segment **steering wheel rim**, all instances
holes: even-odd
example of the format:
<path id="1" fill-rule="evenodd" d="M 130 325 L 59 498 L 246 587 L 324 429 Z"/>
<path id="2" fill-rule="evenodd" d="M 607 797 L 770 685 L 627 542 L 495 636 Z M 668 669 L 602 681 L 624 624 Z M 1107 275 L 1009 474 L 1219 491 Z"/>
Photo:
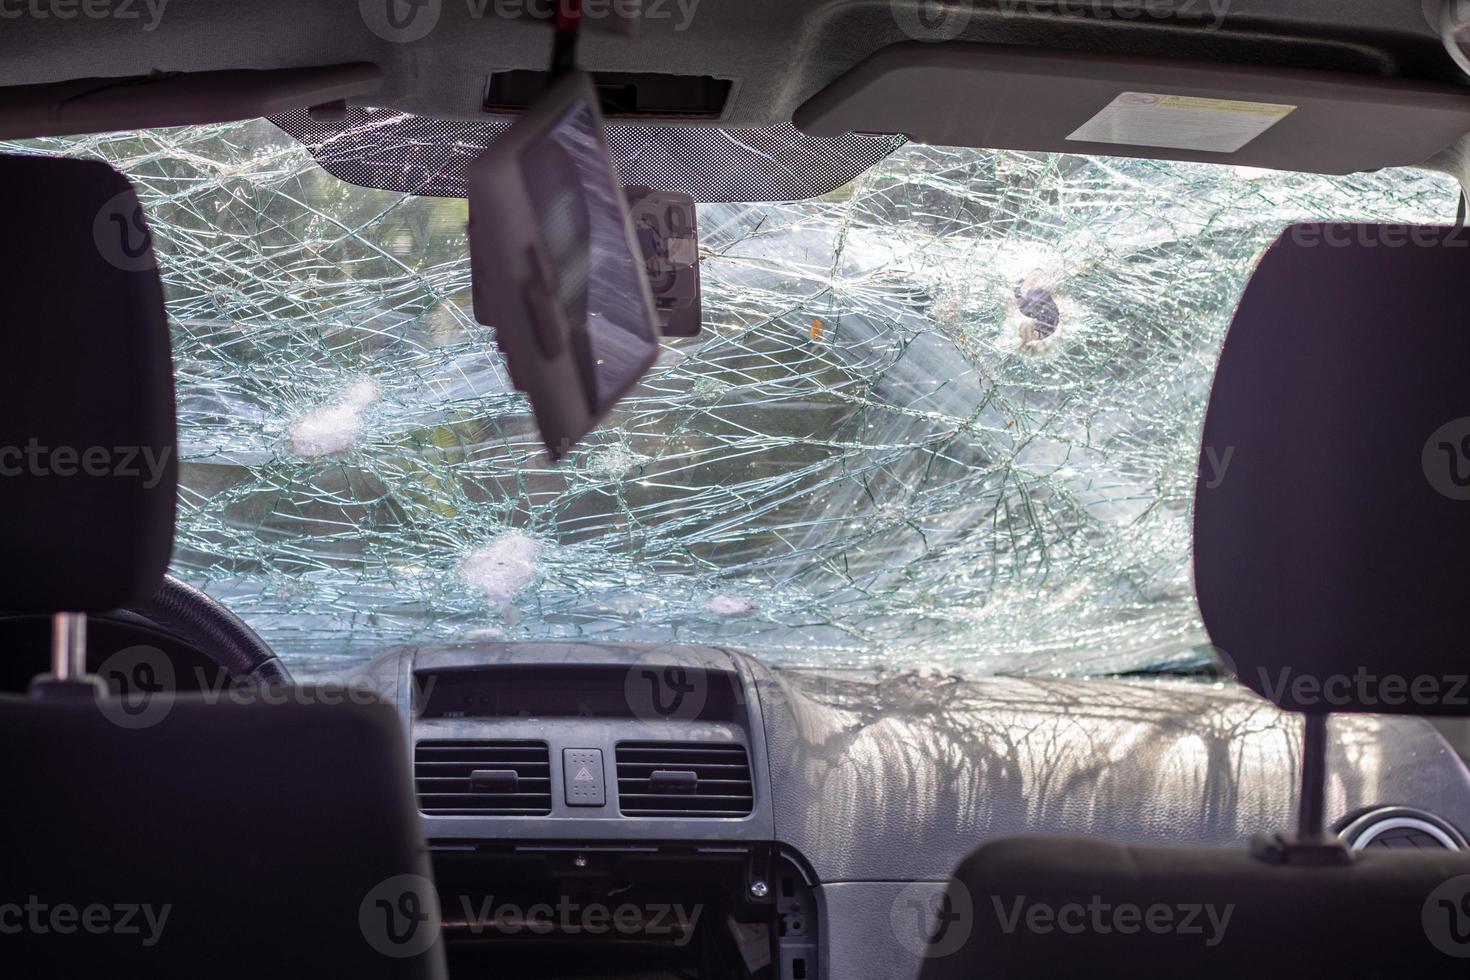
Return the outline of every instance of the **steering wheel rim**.
<path id="1" fill-rule="evenodd" d="M 166 576 L 161 587 L 151 600 L 128 611 L 171 633 L 224 668 L 233 679 L 259 685 L 278 685 L 295 683 L 289 671 L 269 645 L 242 620 L 222 604 L 202 591 L 186 584 L 170 575 Z"/>

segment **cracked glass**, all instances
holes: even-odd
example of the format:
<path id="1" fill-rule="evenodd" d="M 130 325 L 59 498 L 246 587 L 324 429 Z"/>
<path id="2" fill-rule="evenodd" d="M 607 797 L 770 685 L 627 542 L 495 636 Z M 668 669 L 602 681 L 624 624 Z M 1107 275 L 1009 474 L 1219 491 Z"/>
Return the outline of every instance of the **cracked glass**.
<path id="1" fill-rule="evenodd" d="M 1205 641 L 1190 583 L 1190 513 L 1205 396 L 1229 318 L 1256 257 L 1288 221 L 1318 218 L 1442 222 L 1454 215 L 1457 189 L 1448 177 L 1409 169 L 1337 178 L 1197 164 L 906 146 L 847 186 L 811 202 L 699 206 L 704 335 L 665 343 L 657 366 L 567 460 L 552 466 L 486 328 L 472 320 L 464 202 L 351 187 L 320 171 L 304 148 L 269 123 L 259 122 L 12 144 L 7 149 L 103 157 L 133 179 L 155 233 L 172 321 L 183 467 L 174 573 L 229 604 L 303 676 L 343 670 L 396 644 L 482 638 L 714 643 L 747 649 L 777 663 L 906 667 L 929 663 L 969 673 L 1086 674 L 1148 669 L 1200 659 Z"/>

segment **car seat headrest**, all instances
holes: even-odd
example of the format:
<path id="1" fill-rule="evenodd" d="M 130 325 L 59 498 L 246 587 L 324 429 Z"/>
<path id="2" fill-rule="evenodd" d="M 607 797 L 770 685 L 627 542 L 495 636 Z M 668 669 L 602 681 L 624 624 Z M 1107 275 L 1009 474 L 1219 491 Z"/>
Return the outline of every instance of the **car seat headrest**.
<path id="1" fill-rule="evenodd" d="M 1209 635 L 1246 685 L 1286 709 L 1315 713 L 1344 711 L 1450 715 L 1470 713 L 1467 578 L 1470 554 L 1470 229 L 1376 224 L 1302 224 L 1289 227 L 1264 254 L 1242 297 L 1221 354 L 1204 425 L 1194 520 L 1195 576 L 1199 604 Z"/>
<path id="2" fill-rule="evenodd" d="M 0 297 L 7 378 L 0 388 L 0 523 L 6 558 L 0 570 L 0 609 L 25 612 L 100 611 L 131 604 L 151 596 L 161 582 L 172 551 L 177 477 L 175 407 L 169 337 L 160 278 L 140 206 L 126 178 L 101 162 L 33 156 L 0 156 L 0 245 L 6 271 Z"/>

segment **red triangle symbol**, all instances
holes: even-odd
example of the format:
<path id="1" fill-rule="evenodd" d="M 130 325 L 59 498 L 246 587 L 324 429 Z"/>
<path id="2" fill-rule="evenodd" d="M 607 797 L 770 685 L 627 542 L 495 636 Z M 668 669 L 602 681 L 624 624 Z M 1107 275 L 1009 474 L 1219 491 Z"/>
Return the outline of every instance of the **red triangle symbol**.
<path id="1" fill-rule="evenodd" d="M 577 771 L 573 777 L 573 781 L 593 781 L 594 777 L 587 765 L 583 764 Z"/>

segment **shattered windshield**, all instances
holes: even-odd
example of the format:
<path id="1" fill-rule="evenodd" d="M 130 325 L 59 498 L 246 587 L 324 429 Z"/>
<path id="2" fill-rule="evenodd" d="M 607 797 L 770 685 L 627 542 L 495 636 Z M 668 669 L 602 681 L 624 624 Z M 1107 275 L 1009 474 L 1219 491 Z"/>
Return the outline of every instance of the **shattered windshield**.
<path id="1" fill-rule="evenodd" d="M 323 173 L 300 145 L 264 121 L 10 146 L 106 158 L 134 180 L 154 229 L 172 317 L 183 467 L 174 573 L 228 603 L 301 674 L 344 669 L 394 644 L 476 638 L 705 642 L 746 648 L 774 662 L 905 666 L 935 663 L 972 672 L 1075 674 L 1143 669 L 1188 658 L 1205 641 L 1191 587 L 1189 518 L 1204 401 L 1229 317 L 1255 258 L 1286 222 L 1310 217 L 1442 221 L 1455 213 L 1451 180 L 1413 170 L 1334 178 L 1191 164 L 907 146 L 844 188 L 811 202 L 699 207 L 705 331 L 698 339 L 666 342 L 657 368 L 563 464 L 547 462 L 523 396 L 513 390 L 489 329 L 472 320 L 463 200 L 419 198 L 353 187 Z"/>

